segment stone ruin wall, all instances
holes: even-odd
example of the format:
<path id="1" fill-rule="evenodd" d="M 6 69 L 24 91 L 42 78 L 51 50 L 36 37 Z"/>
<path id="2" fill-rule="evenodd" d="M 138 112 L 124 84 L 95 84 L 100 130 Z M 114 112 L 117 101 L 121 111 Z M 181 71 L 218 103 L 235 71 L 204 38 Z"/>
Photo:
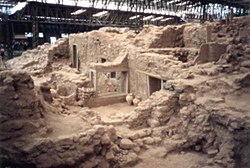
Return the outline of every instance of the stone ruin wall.
<path id="1" fill-rule="evenodd" d="M 129 83 L 130 92 L 134 93 L 140 96 L 144 99 L 148 98 L 147 73 L 153 75 L 160 76 L 166 79 L 171 79 L 175 77 L 180 74 L 174 69 L 175 65 L 177 68 L 182 56 L 186 62 L 192 62 L 198 54 L 198 50 L 201 44 L 206 42 L 206 26 L 194 25 L 195 26 L 187 25 L 183 26 L 178 26 L 156 27 L 153 28 L 147 27 L 139 34 L 137 36 L 135 39 L 135 45 L 138 44 L 140 48 L 133 48 L 129 49 L 129 77 L 130 85 Z M 147 37 L 149 33 L 152 36 Z M 141 71 L 145 73 L 138 72 L 137 70 Z M 147 39 L 143 39 L 144 36 Z"/>
<path id="2" fill-rule="evenodd" d="M 128 52 L 129 75 L 129 90 L 137 95 L 141 96 L 144 99 L 148 97 L 147 88 L 147 75 L 138 72 L 135 70 L 141 70 L 150 73 L 164 75 L 166 71 L 160 64 L 168 63 L 164 59 L 154 58 L 150 60 L 142 55 L 140 50 L 146 49 L 146 54 L 150 48 L 154 49 L 175 48 L 184 48 L 173 51 L 168 51 L 159 54 L 167 54 L 176 56 L 183 55 L 186 57 L 190 56 L 190 60 L 197 56 L 197 51 L 184 51 L 185 47 L 198 49 L 202 43 L 206 42 L 206 26 L 196 25 L 168 26 L 165 27 L 153 27 L 149 26 L 144 28 L 140 34 L 136 35 L 132 33 L 126 37 L 117 29 L 107 28 L 103 28 L 98 31 L 95 31 L 87 33 L 73 34 L 69 36 L 69 54 L 72 60 L 73 45 L 77 45 L 77 52 L 80 63 L 80 69 L 83 73 L 88 74 L 89 67 L 89 63 L 94 62 L 100 62 L 101 58 L 105 58 L 108 61 L 113 61 L 117 57 L 125 52 Z M 131 43 L 138 47 L 128 44 L 130 43 Z M 149 51 L 153 53 L 158 51 Z M 155 65 L 157 67 L 151 67 Z"/>
<path id="3" fill-rule="evenodd" d="M 0 74 L 0 98 L 1 102 L 0 109 L 1 114 L 0 115 L 0 129 L 1 129 L 0 133 L 1 141 L 7 141 L 15 139 L 35 132 L 42 127 L 44 123 L 41 119 L 43 115 L 43 108 L 34 90 L 34 85 L 33 80 L 27 73 L 23 72 L 16 72 L 2 71 Z"/>
<path id="4" fill-rule="evenodd" d="M 184 47 L 191 48 L 200 48 L 200 46 L 204 43 L 206 43 L 207 39 L 207 26 L 205 25 L 195 24 L 195 25 L 192 23 L 186 26 L 185 27 L 183 31 L 183 35 Z"/>
<path id="5" fill-rule="evenodd" d="M 97 31 L 93 31 L 88 33 L 72 34 L 69 37 L 69 53 L 72 59 L 73 48 L 73 44 L 77 46 L 77 52 L 80 63 L 80 68 L 79 66 L 80 71 L 84 73 L 88 73 L 90 63 L 94 63 L 101 62 L 101 58 L 103 58 L 110 62 L 114 60 L 115 58 L 119 56 L 120 53 L 123 48 L 120 42 L 115 39 L 110 39 L 112 38 L 112 34 Z"/>

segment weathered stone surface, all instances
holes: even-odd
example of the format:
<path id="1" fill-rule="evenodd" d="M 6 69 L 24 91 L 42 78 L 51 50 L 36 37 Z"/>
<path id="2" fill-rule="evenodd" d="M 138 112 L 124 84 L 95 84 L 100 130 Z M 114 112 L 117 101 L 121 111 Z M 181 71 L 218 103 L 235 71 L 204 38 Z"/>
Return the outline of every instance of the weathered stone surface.
<path id="1" fill-rule="evenodd" d="M 209 149 L 208 148 L 207 153 L 209 156 L 213 156 L 219 152 L 218 149 Z"/>
<path id="2" fill-rule="evenodd" d="M 243 61 L 241 64 L 242 67 L 246 67 L 250 68 L 250 60 L 245 60 L 247 61 Z"/>
<path id="3" fill-rule="evenodd" d="M 136 153 L 132 152 L 130 152 L 127 156 L 126 154 L 125 161 L 121 164 L 125 166 L 133 165 L 138 161 L 138 157 Z"/>
<path id="4" fill-rule="evenodd" d="M 160 122 L 158 120 L 154 119 L 149 119 L 147 122 L 149 126 L 153 128 L 159 126 L 160 124 Z"/>
<path id="5" fill-rule="evenodd" d="M 199 56 L 195 59 L 195 63 L 202 63 L 214 61 L 218 61 L 220 58 L 220 56 L 226 52 L 227 45 L 225 44 L 209 43 L 205 43 L 207 44 L 202 44 L 200 50 Z"/>
<path id="6" fill-rule="evenodd" d="M 112 151 L 108 151 L 106 154 L 106 156 L 105 156 L 107 160 L 115 159 L 113 158 L 115 157 Z"/>
<path id="7" fill-rule="evenodd" d="M 148 145 L 152 145 L 154 143 L 154 139 L 151 137 L 145 137 L 144 139 L 143 137 L 143 142 Z"/>
<path id="8" fill-rule="evenodd" d="M 111 141 L 108 135 L 106 134 L 105 133 L 102 137 L 101 142 L 102 144 L 107 145 L 111 144 Z"/>
<path id="9" fill-rule="evenodd" d="M 125 149 L 129 149 L 133 148 L 135 144 L 130 140 L 128 139 L 123 139 L 119 142 L 121 143 L 119 144 L 121 148 Z"/>

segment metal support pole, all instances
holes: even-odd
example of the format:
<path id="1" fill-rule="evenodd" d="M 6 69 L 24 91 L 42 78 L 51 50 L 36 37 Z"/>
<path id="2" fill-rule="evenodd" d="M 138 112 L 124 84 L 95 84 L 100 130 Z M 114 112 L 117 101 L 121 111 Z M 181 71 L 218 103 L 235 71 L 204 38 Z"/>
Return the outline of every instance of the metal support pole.
<path id="1" fill-rule="evenodd" d="M 32 40 L 32 47 L 35 48 L 38 46 L 39 42 L 39 34 L 38 25 L 38 21 L 35 19 L 33 19 L 32 22 L 32 31 L 33 35 Z"/>

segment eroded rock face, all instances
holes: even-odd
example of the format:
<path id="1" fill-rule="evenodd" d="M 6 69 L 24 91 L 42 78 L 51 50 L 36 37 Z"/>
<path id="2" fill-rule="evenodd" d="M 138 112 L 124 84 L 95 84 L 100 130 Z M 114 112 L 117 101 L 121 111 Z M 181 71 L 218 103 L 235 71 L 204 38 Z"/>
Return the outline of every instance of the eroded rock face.
<path id="1" fill-rule="evenodd" d="M 40 129 L 44 128 L 45 124 L 42 118 L 44 114 L 40 101 L 37 97 L 35 92 L 34 85 L 32 78 L 25 72 L 7 71 L 2 71 L 0 74 L 0 128 L 0 145 L 2 156 L 1 161 L 3 157 L 10 156 L 12 157 L 16 155 L 19 156 L 20 153 L 13 149 L 17 148 L 17 142 L 24 137 L 40 131 Z M 25 144 L 25 138 L 23 142 Z"/>
<path id="2" fill-rule="evenodd" d="M 1 72 L 0 73 L 0 88 L 1 86 L 0 95 L 1 104 L 0 109 L 1 115 L 7 116 L 8 117 L 12 119 L 28 118 L 32 118 L 36 119 L 41 117 L 41 107 L 35 93 L 33 80 L 28 74 L 24 72 L 8 71 L 3 71 Z"/>

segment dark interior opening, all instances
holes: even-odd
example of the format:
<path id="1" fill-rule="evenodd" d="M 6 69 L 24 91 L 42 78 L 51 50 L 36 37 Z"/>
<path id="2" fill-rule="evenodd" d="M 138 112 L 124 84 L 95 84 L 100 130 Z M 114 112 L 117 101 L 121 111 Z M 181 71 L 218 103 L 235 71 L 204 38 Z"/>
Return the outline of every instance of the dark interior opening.
<path id="1" fill-rule="evenodd" d="M 105 58 L 101 58 L 101 63 L 105 63 L 107 60 Z"/>
<path id="2" fill-rule="evenodd" d="M 161 80 L 160 79 L 149 76 L 149 95 L 153 95 L 151 94 L 157 91 L 161 90 Z"/>
<path id="3" fill-rule="evenodd" d="M 73 45 L 73 60 L 72 67 L 75 68 L 77 67 L 77 49 L 76 45 Z"/>

